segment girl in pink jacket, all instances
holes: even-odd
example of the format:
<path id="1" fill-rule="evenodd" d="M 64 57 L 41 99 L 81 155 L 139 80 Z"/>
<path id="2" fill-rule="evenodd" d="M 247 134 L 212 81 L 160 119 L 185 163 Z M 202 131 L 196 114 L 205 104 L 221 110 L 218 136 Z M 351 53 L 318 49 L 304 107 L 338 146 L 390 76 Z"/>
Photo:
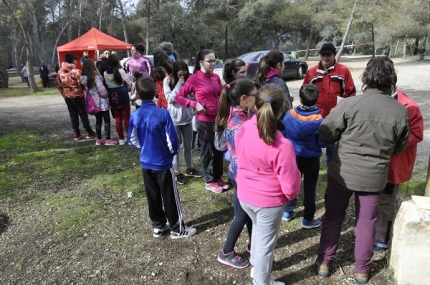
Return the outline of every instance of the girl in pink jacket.
<path id="1" fill-rule="evenodd" d="M 198 52 L 196 60 L 195 72 L 184 84 L 176 95 L 175 100 L 181 107 L 192 107 L 197 111 L 196 122 L 196 127 L 199 139 L 201 142 L 201 150 L 200 161 L 205 183 L 205 189 L 216 193 L 220 193 L 224 190 L 228 190 L 229 186 L 222 178 L 223 172 L 223 152 L 217 150 L 214 146 L 214 126 L 215 120 L 218 110 L 218 104 L 222 88 L 221 80 L 218 75 L 213 72 L 215 67 L 215 55 L 212 50 L 204 49 Z M 194 92 L 195 99 L 188 96 Z"/>
<path id="2" fill-rule="evenodd" d="M 285 283 L 278 281 L 273 281 L 270 276 L 273 259 L 273 251 L 275 247 L 280 226 L 285 203 L 294 199 L 299 195 L 301 176 L 296 164 L 296 159 L 292 143 L 283 137 L 282 133 L 277 130 L 277 121 L 284 111 L 285 103 L 283 91 L 280 87 L 273 84 L 267 84 L 258 91 L 255 102 L 257 113 L 253 118 L 243 124 L 236 135 L 235 142 L 237 153 L 237 162 L 238 168 L 236 177 L 238 198 L 243 209 L 251 218 L 253 225 L 251 249 L 251 264 L 255 267 L 250 271 L 254 279 L 254 284 L 269 285 L 281 285 Z"/>

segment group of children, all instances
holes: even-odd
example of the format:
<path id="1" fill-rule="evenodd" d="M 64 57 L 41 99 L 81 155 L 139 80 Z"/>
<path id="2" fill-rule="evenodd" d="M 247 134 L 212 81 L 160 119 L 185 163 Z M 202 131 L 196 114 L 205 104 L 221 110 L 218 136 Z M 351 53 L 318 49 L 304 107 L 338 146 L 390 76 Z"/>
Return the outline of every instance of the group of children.
<path id="1" fill-rule="evenodd" d="M 292 110 L 290 97 L 286 95 L 287 87 L 264 75 L 261 85 L 243 77 L 244 62 L 233 61 L 231 65 L 238 67 L 221 90 L 219 97 L 215 94 L 219 84 L 218 79 L 213 76 L 214 53 L 208 50 L 197 57 L 200 63 L 196 65 L 200 72 L 193 76 L 193 80 L 187 81 L 189 75 L 187 65 L 182 61 L 175 61 L 171 75 L 163 79 L 163 90 L 167 104 L 167 109 L 157 107 L 153 100 L 158 91 L 154 80 L 147 76 L 136 76 L 133 88 L 136 100 L 140 100 L 140 107 L 131 114 L 128 126 L 128 140 L 131 145 L 140 149 L 140 157 L 149 213 L 154 237 L 159 237 L 169 231 L 172 239 L 190 237 L 196 233 L 196 228 L 185 226 L 177 186 L 181 182 L 178 151 L 181 139 L 184 144 L 184 156 L 187 168 L 186 176 L 205 177 L 205 188 L 215 193 L 219 193 L 228 188 L 222 179 L 222 169 L 215 169 L 224 153 L 215 149 L 213 143 L 215 130 L 225 132 L 229 165 L 228 177 L 234 188 L 234 219 L 230 227 L 226 241 L 218 256 L 218 262 L 237 268 L 244 268 L 252 264 L 251 275 L 255 284 L 285 284 L 271 279 L 270 275 L 277 238 L 282 220 L 289 221 L 296 217 L 295 209 L 302 179 L 304 192 L 302 227 L 306 229 L 317 228 L 323 223 L 316 217 L 315 194 L 319 173 L 322 148 L 327 147 L 329 139 L 322 141 L 319 134 L 320 127 L 324 120 L 319 109 L 315 105 L 319 97 L 319 90 L 314 84 L 304 84 L 299 91 L 300 104 Z M 201 159 L 203 174 L 191 167 L 191 156 L 193 108 L 198 112 L 198 131 L 203 143 Z M 234 247 L 245 225 L 249 236 L 247 251 L 251 253 L 250 261 L 235 252 Z M 276 79 L 283 68 L 283 56 L 267 68 L 267 73 Z M 317 269 L 320 276 L 327 277 L 329 271 L 325 260 L 317 260 Z M 100 81 L 98 77 L 86 76 L 81 83 L 87 87 Z M 356 277 L 357 283 L 367 283 L 368 273 Z M 272 64 L 269 57 L 264 58 L 268 65 Z M 96 128 L 98 138 L 101 123 Z M 206 84 L 212 88 L 200 87 Z M 329 224 L 330 216 L 324 222 Z M 101 121 L 102 113 L 96 122 Z"/>

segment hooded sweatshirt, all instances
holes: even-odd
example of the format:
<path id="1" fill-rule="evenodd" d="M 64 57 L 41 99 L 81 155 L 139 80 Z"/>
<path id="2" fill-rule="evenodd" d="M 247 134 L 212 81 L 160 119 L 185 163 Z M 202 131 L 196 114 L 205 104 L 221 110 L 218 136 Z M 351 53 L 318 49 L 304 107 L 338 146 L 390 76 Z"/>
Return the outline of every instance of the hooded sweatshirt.
<path id="1" fill-rule="evenodd" d="M 76 98 L 85 96 L 81 88 L 80 83 L 81 72 L 74 64 L 63 62 L 61 68 L 58 72 L 56 82 L 57 87 L 64 98 Z"/>
<path id="2" fill-rule="evenodd" d="M 139 71 L 142 75 L 151 76 L 153 75 L 153 67 L 152 63 L 149 59 L 144 56 L 140 54 L 136 54 L 127 61 L 127 67 L 129 75 L 133 76 L 134 71 Z"/>

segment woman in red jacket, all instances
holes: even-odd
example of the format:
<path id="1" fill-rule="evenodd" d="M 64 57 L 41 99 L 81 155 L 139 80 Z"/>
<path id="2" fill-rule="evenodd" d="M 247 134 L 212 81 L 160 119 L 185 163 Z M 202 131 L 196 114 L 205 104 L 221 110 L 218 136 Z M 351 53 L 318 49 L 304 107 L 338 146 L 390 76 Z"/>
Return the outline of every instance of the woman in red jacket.
<path id="1" fill-rule="evenodd" d="M 222 90 L 222 84 L 218 75 L 214 73 L 215 65 L 216 61 L 214 52 L 208 49 L 204 49 L 198 52 L 196 59 L 195 72 L 184 84 L 176 96 L 175 101 L 180 105 L 184 107 L 194 107 L 197 113 L 196 120 L 196 127 L 199 138 L 202 143 L 200 160 L 206 189 L 215 193 L 220 193 L 230 187 L 222 180 L 223 170 L 223 152 L 217 150 L 214 146 L 214 124 L 218 109 L 219 98 Z M 192 92 L 195 96 L 195 100 L 187 98 Z M 212 164 L 213 172 L 211 169 Z"/>
<path id="2" fill-rule="evenodd" d="M 410 125 L 410 133 L 407 148 L 402 152 L 391 157 L 388 174 L 388 180 L 380 199 L 377 211 L 377 219 L 375 223 L 376 230 L 374 252 L 380 252 L 387 249 L 388 245 L 397 197 L 399 185 L 408 181 L 411 177 L 413 170 L 417 153 L 417 144 L 423 140 L 424 133 L 423 117 L 416 102 L 410 98 L 404 93 L 397 90 L 392 96 L 400 103 L 405 106 L 408 112 Z"/>

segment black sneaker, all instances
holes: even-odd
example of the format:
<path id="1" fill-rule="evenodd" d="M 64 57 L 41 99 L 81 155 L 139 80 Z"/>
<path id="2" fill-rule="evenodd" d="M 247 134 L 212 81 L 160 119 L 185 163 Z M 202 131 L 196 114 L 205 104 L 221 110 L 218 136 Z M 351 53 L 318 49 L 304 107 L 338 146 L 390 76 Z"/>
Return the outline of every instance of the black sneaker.
<path id="1" fill-rule="evenodd" d="M 219 254 L 217 259 L 219 262 L 232 267 L 240 269 L 246 268 L 249 264 L 249 261 L 238 254 L 233 250 L 233 251 L 225 255 L 223 250 L 221 250 Z"/>
<path id="2" fill-rule="evenodd" d="M 182 185 L 187 183 L 186 182 L 184 175 L 180 172 L 179 173 L 175 173 L 175 178 L 177 183 Z"/>
<path id="3" fill-rule="evenodd" d="M 185 170 L 185 176 L 195 177 L 198 178 L 203 177 L 203 174 L 199 171 L 193 168 L 192 168 Z"/>

